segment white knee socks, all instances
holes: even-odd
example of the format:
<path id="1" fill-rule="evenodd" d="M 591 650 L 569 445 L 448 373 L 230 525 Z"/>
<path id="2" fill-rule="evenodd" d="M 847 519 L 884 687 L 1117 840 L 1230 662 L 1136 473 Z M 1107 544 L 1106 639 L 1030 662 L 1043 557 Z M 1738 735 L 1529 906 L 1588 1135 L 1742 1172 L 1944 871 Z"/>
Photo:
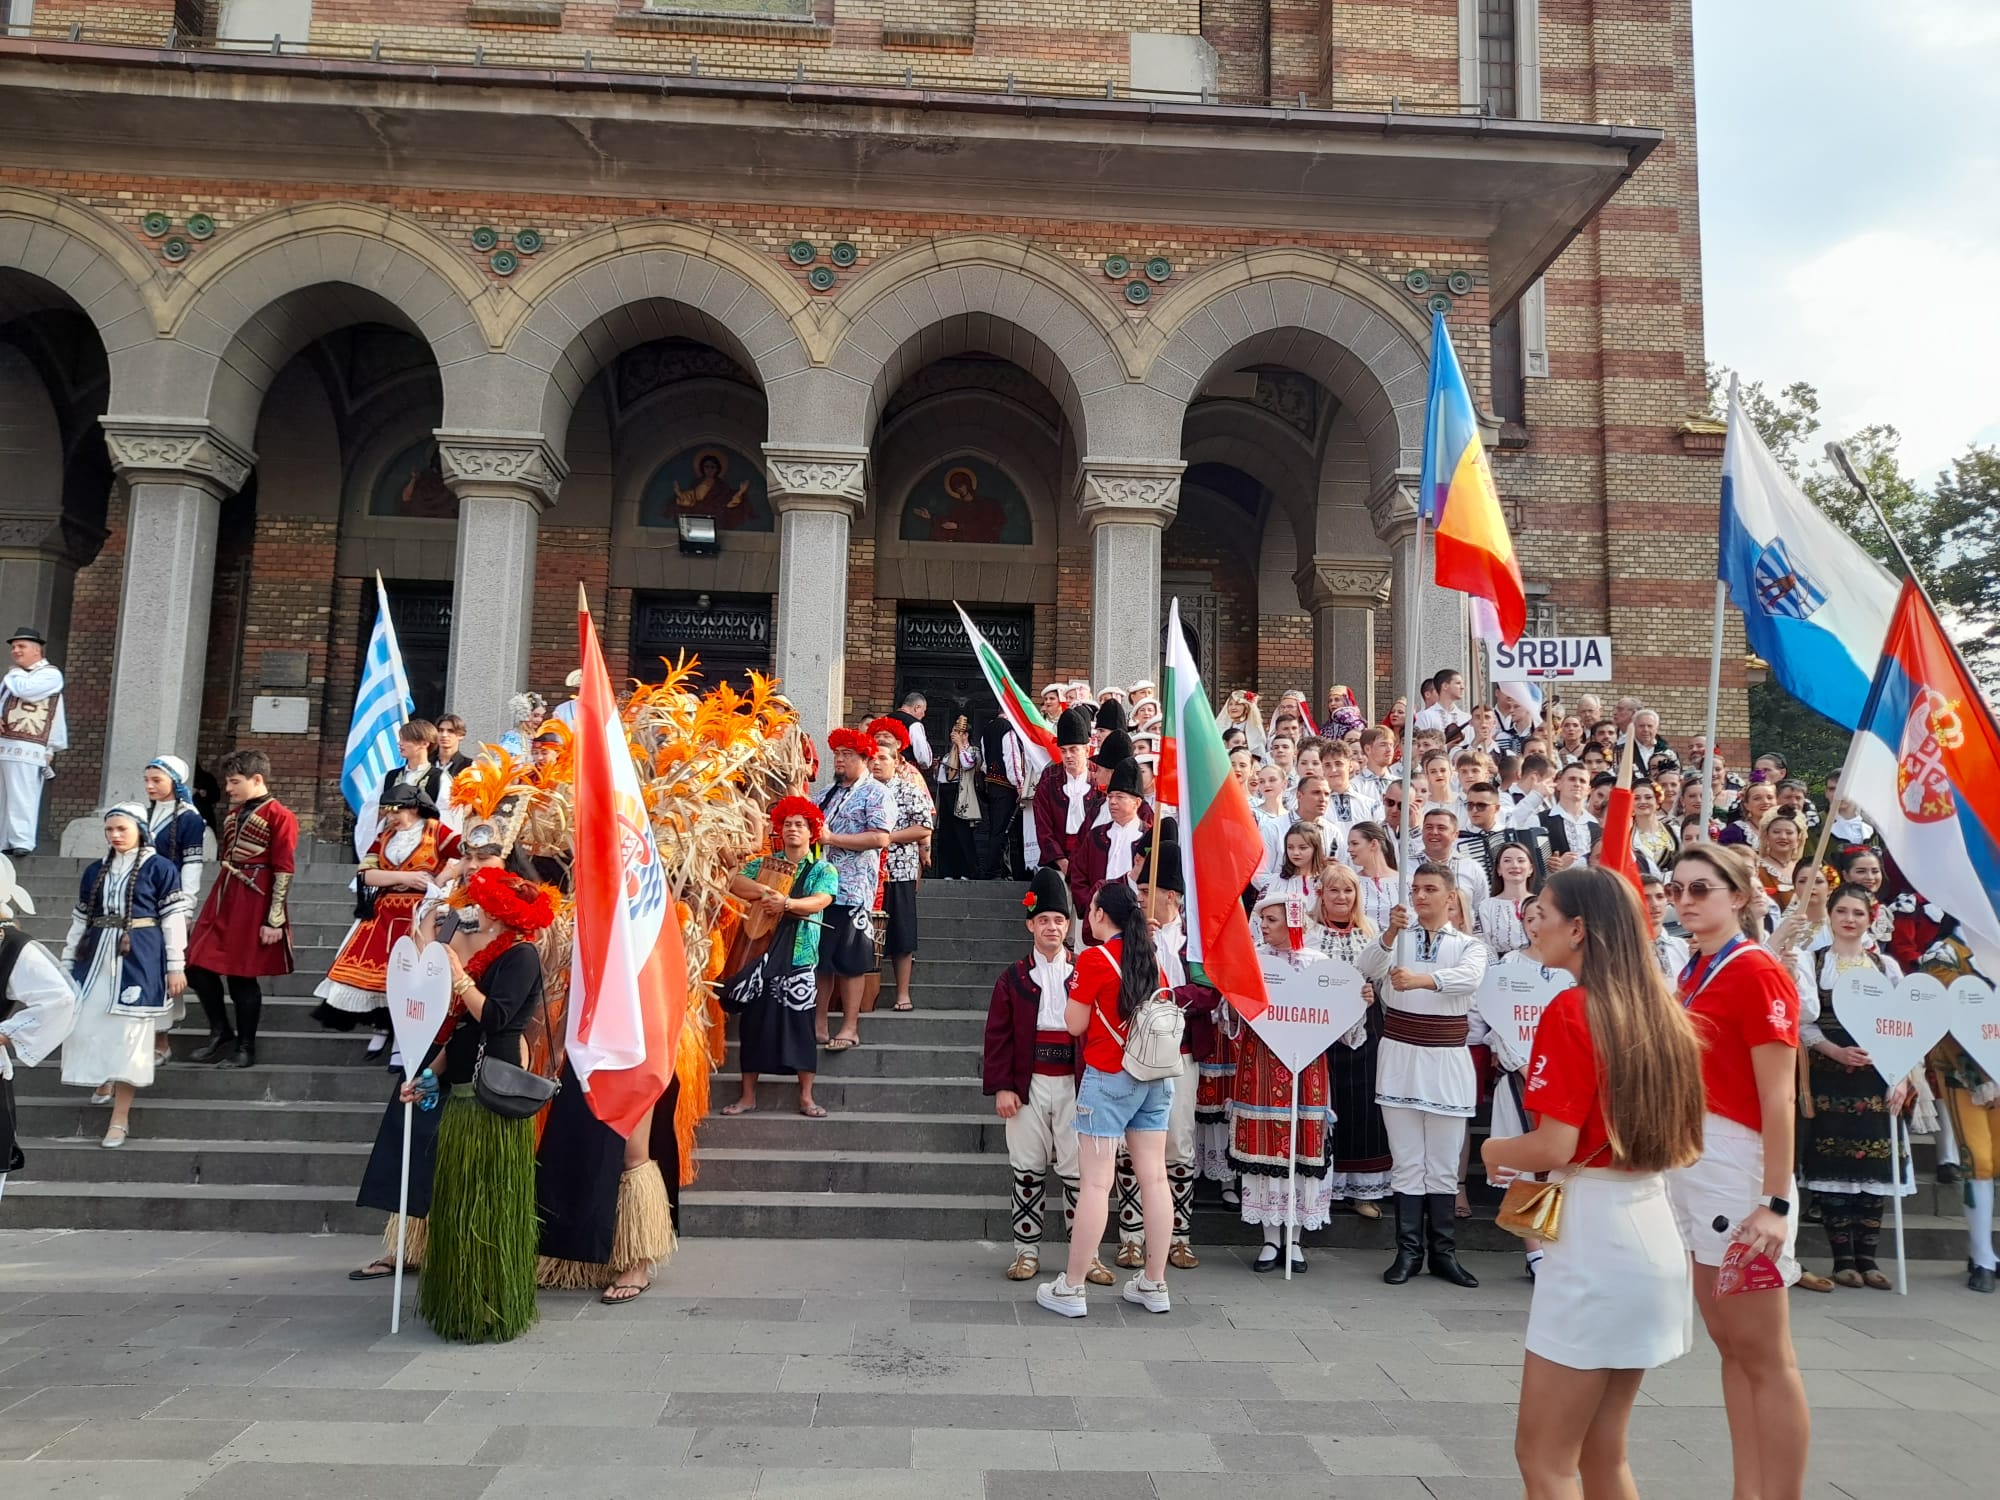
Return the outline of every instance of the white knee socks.
<path id="1" fill-rule="evenodd" d="M 1996 1255 L 1993 1237 L 1994 1209 L 1994 1182 L 1990 1180 L 1970 1180 L 1965 1184 L 1966 1198 L 1965 1217 L 1968 1231 L 1969 1253 L 1975 1266 L 1989 1270 L 1996 1269 Z"/>

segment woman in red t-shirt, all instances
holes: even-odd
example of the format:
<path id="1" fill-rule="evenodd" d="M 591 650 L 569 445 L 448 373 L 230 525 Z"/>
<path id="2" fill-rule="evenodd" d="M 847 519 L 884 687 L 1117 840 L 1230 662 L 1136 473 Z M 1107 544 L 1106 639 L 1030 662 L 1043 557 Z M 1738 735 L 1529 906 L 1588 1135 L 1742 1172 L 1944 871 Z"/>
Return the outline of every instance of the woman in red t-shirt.
<path id="1" fill-rule="evenodd" d="M 1809 1410 L 1792 1343 L 1787 1297 L 1748 1293 L 1716 1298 L 1716 1273 L 1732 1241 L 1774 1261 L 1788 1286 L 1798 1280 L 1793 1174 L 1799 1029 L 1797 988 L 1782 963 L 1757 943 L 1759 887 L 1749 855 L 1730 847 L 1701 842 L 1679 855 L 1666 890 L 1696 951 L 1681 979 L 1681 996 L 1703 1045 L 1703 1073 L 1707 1102 L 1702 1157 L 1670 1178 L 1670 1195 L 1693 1260 L 1696 1301 L 1722 1360 L 1722 1388 L 1732 1436 L 1736 1495 L 1782 1500 L 1802 1494 L 1810 1435 Z"/>
<path id="2" fill-rule="evenodd" d="M 1488 1171 L 1560 1173 L 1565 1199 L 1558 1238 L 1546 1242 L 1533 1294 L 1517 1423 L 1516 1454 L 1528 1500 L 1574 1496 L 1579 1475 L 1586 1500 L 1635 1495 L 1626 1459 L 1626 1430 L 1644 1372 L 1688 1352 L 1692 1342 L 1691 1275 L 1662 1174 L 1696 1159 L 1701 1149 L 1702 1096 L 1699 1043 L 1657 968 L 1636 892 L 1609 869 L 1577 867 L 1552 875 L 1542 893 L 1532 939 L 1534 957 L 1578 980 L 1544 1008 L 1535 1037 L 1522 1104 L 1538 1122 L 1528 1135 L 1487 1139 L 1481 1152 Z"/>

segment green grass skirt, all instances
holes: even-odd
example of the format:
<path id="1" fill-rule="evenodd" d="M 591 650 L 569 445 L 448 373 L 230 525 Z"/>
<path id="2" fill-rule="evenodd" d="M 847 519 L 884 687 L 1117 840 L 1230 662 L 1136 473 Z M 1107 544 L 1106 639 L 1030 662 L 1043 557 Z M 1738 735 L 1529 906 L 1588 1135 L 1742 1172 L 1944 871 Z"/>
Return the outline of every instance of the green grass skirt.
<path id="1" fill-rule="evenodd" d="M 537 1317 L 535 1276 L 539 1235 L 536 1216 L 533 1120 L 502 1118 L 477 1103 L 470 1085 L 453 1087 L 444 1105 L 436 1143 L 436 1168 L 417 1309 L 443 1339 L 474 1343 L 512 1340 L 533 1325 Z"/>

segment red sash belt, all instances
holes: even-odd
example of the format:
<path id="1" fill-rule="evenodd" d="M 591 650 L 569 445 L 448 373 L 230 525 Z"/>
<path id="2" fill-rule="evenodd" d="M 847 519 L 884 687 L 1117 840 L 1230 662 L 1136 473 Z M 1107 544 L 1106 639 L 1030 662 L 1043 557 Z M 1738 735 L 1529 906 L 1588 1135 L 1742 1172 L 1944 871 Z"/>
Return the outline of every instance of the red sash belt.
<path id="1" fill-rule="evenodd" d="M 1048 1076 L 1071 1076 L 1074 1072 L 1076 1039 L 1066 1031 L 1055 1032 L 1038 1030 L 1035 1039 L 1034 1074 Z"/>
<path id="2" fill-rule="evenodd" d="M 1469 1019 L 1464 1016 L 1449 1017 L 1418 1014 L 1384 1006 L 1384 1038 L 1413 1046 L 1429 1048 L 1449 1048 L 1466 1046 L 1469 1034 Z"/>

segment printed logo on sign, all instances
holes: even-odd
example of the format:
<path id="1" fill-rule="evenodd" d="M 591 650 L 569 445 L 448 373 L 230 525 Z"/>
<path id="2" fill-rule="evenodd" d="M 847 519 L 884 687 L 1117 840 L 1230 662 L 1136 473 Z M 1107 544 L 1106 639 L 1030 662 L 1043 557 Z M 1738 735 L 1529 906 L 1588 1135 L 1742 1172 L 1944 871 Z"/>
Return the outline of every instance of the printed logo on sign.
<path id="1" fill-rule="evenodd" d="M 616 811 L 619 828 L 629 916 L 635 923 L 656 913 L 664 906 L 665 893 L 664 873 L 651 839 L 647 835 L 646 815 L 642 802 L 621 791 L 616 796 Z"/>
<path id="2" fill-rule="evenodd" d="M 1941 822 L 1956 815 L 1956 801 L 1943 758 L 1946 751 L 1958 749 L 1964 742 L 1964 729 L 1957 705 L 1932 689 L 1923 689 L 1914 703 L 1904 728 L 1897 771 L 1899 803 L 1906 817 L 1917 823 Z"/>
<path id="3" fill-rule="evenodd" d="M 1807 619 L 1826 602 L 1826 594 L 1817 581 L 1791 560 L 1783 539 L 1778 538 L 1758 552 L 1754 569 L 1757 598 L 1766 613 L 1802 620 Z"/>

